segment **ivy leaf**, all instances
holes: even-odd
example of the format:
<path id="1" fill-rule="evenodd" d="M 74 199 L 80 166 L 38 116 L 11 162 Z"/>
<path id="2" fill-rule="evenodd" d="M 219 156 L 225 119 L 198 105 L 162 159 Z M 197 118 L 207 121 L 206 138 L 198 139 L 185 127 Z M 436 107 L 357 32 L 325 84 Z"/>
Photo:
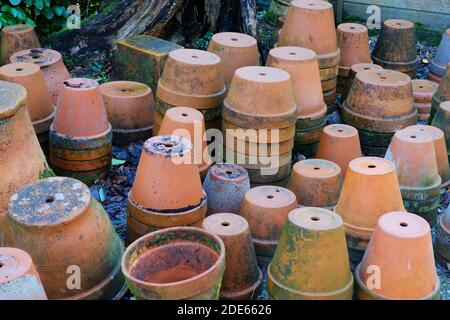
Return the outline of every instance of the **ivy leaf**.
<path id="1" fill-rule="evenodd" d="M 49 20 L 51 20 L 54 16 L 54 12 L 51 8 L 45 7 L 47 8 L 44 8 L 42 12 L 45 17 Z"/>
<path id="2" fill-rule="evenodd" d="M 36 25 L 34 21 L 29 18 L 25 17 L 24 22 L 26 24 L 30 25 L 34 27 L 36 27 Z"/>
<path id="3" fill-rule="evenodd" d="M 17 17 L 18 15 L 18 10 L 16 8 L 12 7 L 9 9 L 9 13 L 14 17 Z"/>
<path id="4" fill-rule="evenodd" d="M 106 198 L 105 195 L 103 188 L 100 188 L 99 191 L 99 197 L 101 202 L 104 202 L 105 198 Z"/>
<path id="5" fill-rule="evenodd" d="M 112 165 L 115 166 L 123 165 L 126 161 L 127 160 L 121 160 L 114 158 L 112 160 Z"/>
<path id="6" fill-rule="evenodd" d="M 43 0 L 36 0 L 35 2 L 35 6 L 38 10 L 42 10 L 44 8 L 44 4 Z"/>
<path id="7" fill-rule="evenodd" d="M 10 3 L 15 6 L 19 5 L 21 2 L 21 0 L 9 0 Z"/>
<path id="8" fill-rule="evenodd" d="M 9 11 L 11 7 L 10 6 L 5 4 L 5 5 L 2 6 L 0 10 L 2 12 L 7 12 Z"/>
<path id="9" fill-rule="evenodd" d="M 57 16 L 61 16 L 66 10 L 65 7 L 61 6 L 57 6 L 53 7 L 55 15 Z"/>
<path id="10" fill-rule="evenodd" d="M 33 3 L 33 0 L 24 0 L 24 2 L 27 6 L 31 7 Z"/>

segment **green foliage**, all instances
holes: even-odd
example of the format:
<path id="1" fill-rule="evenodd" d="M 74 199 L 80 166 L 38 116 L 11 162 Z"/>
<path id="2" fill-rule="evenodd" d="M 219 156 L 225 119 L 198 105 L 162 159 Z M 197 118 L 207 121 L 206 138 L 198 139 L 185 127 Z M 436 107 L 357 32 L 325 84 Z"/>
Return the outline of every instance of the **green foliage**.
<path id="1" fill-rule="evenodd" d="M 214 34 L 212 32 L 208 31 L 205 35 L 201 37 L 196 39 L 194 42 L 193 47 L 197 49 L 203 50 L 207 50 L 209 43 L 211 39 Z"/>

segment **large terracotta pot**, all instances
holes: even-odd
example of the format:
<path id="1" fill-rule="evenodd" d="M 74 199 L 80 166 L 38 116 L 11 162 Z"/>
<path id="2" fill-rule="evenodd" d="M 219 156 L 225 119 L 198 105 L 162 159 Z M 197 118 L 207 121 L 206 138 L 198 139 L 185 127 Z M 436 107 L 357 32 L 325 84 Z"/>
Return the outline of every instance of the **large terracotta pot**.
<path id="1" fill-rule="evenodd" d="M 440 82 L 439 85 L 438 89 L 432 98 L 432 105 L 430 114 L 429 123 L 431 123 L 435 115 L 438 110 L 441 103 L 446 101 L 450 101 L 450 62 L 447 67 L 447 69 Z"/>
<path id="2" fill-rule="evenodd" d="M 442 102 L 439 106 L 439 108 L 432 122 L 432 126 L 436 127 L 440 129 L 444 132 L 446 142 L 448 158 L 450 162 L 450 106 L 450 101 L 445 101 L 447 102 Z"/>
<path id="3" fill-rule="evenodd" d="M 3 65 L 9 63 L 9 59 L 12 54 L 25 49 L 36 48 L 42 47 L 37 37 L 36 33 L 34 29 L 31 25 L 23 24 L 15 25 L 7 26 L 2 29 L 1 44 L 1 50 L 0 61 Z"/>
<path id="4" fill-rule="evenodd" d="M 124 247 L 102 206 L 92 197 L 87 186 L 77 180 L 70 178 L 54 177 L 44 179 L 28 184 L 11 197 L 8 219 L 8 245 L 23 249 L 31 255 L 41 279 L 49 299 L 120 299 L 125 292 L 124 279 L 120 269 L 120 259 L 124 251 Z"/>
<path id="5" fill-rule="evenodd" d="M 384 69 L 380 66 L 372 63 L 358 63 L 353 65 L 352 65 L 349 70 L 347 78 L 345 80 L 342 85 L 343 86 L 339 103 L 340 105 L 341 106 L 347 98 L 348 94 L 350 90 L 354 79 L 357 73 L 361 71 L 370 70 L 380 70 Z"/>
<path id="6" fill-rule="evenodd" d="M 157 231 L 146 235 L 132 243 L 126 250 L 122 259 L 122 271 L 125 276 L 128 287 L 136 298 L 142 300 L 195 300 L 218 299 L 221 286 L 222 277 L 225 270 L 225 247 L 223 241 L 217 236 L 203 229 L 190 227 L 176 227 Z"/>
<path id="7" fill-rule="evenodd" d="M 414 104 L 417 109 L 418 113 L 418 120 L 428 120 L 430 114 L 432 101 L 432 97 L 438 89 L 438 84 L 432 81 L 426 80 L 412 80 L 414 101 Z"/>
<path id="8" fill-rule="evenodd" d="M 450 62 L 450 28 L 443 33 L 441 41 L 434 57 L 431 61 L 430 66 L 430 72 L 438 76 L 442 77 L 446 70 L 447 66 Z"/>
<path id="9" fill-rule="evenodd" d="M 361 24 L 355 23 L 343 23 L 338 25 L 336 33 L 337 33 L 337 45 L 340 49 L 339 75 L 344 77 L 348 76 L 350 68 L 355 64 L 362 63 L 371 63 L 370 50 L 369 46 L 368 31 L 367 27 Z"/>
<path id="10" fill-rule="evenodd" d="M 448 208 L 445 213 L 438 218 L 437 231 L 437 236 L 435 244 L 435 253 L 439 260 L 441 260 L 448 270 L 450 270 L 450 211 Z"/>

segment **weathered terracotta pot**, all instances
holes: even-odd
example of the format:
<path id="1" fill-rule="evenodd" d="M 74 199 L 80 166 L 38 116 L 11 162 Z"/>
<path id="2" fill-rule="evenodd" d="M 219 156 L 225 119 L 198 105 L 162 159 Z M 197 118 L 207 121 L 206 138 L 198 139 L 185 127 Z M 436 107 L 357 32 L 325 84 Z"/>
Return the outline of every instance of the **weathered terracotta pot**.
<path id="1" fill-rule="evenodd" d="M 177 227 L 155 231 L 140 238 L 131 244 L 126 250 L 122 259 L 122 271 L 125 276 L 127 285 L 136 298 L 142 300 L 195 300 L 218 299 L 223 274 L 225 270 L 225 247 L 223 241 L 217 236 L 203 229 L 190 227 Z"/>
<path id="2" fill-rule="evenodd" d="M 64 81 L 71 78 L 71 76 L 64 63 L 61 55 L 58 51 L 36 47 L 33 48 L 17 52 L 10 57 L 11 63 L 18 62 L 25 62 L 37 64 L 43 73 L 46 86 L 54 104 L 57 104 L 59 92 Z"/>
<path id="3" fill-rule="evenodd" d="M 431 61 L 430 66 L 430 73 L 442 77 L 446 71 L 447 66 L 450 62 L 450 27 L 443 34 L 441 41 L 434 57 Z"/>
<path id="4" fill-rule="evenodd" d="M 342 185 L 342 179 L 341 170 L 338 165 L 328 160 L 316 159 L 308 159 L 297 162 L 293 167 L 288 187 L 295 195 L 300 206 L 317 207 L 321 207 L 332 210 L 338 201 Z"/>
<path id="5" fill-rule="evenodd" d="M 355 261 L 360 260 L 378 220 L 381 215 L 390 211 L 405 211 L 400 190 L 400 186 L 398 180 L 394 163 L 386 159 L 374 157 L 363 157 L 352 160 L 349 164 L 339 199 L 334 211 L 342 217 L 347 239 L 347 244 L 349 248 L 350 258 Z"/>
<path id="6" fill-rule="evenodd" d="M 241 206 L 240 215 L 244 217 L 249 223 L 253 243 L 255 247 L 256 254 L 258 257 L 258 262 L 261 267 L 266 265 L 272 258 L 278 243 L 279 238 L 288 214 L 292 210 L 298 207 L 295 194 L 291 191 L 281 187 L 265 185 L 253 188 L 246 193 Z"/>
<path id="7" fill-rule="evenodd" d="M 440 129 L 444 132 L 446 143 L 448 158 L 450 162 L 450 125 L 449 127 L 450 119 L 450 101 L 446 101 L 448 102 L 443 102 L 441 103 L 437 112 L 432 122 L 432 126 L 436 127 Z"/>
<path id="8" fill-rule="evenodd" d="M 284 154 L 289 152 L 293 149 L 294 143 L 294 138 L 286 141 L 266 143 L 262 143 L 247 141 L 244 140 L 250 136 L 256 139 L 256 131 L 252 131 L 255 135 L 251 134 L 247 136 L 246 131 L 239 131 L 233 132 L 225 131 L 225 146 L 229 149 L 234 150 L 239 153 L 252 156 L 274 156 Z"/>
<path id="9" fill-rule="evenodd" d="M 438 89 L 432 98 L 432 106 L 430 114 L 429 123 L 431 123 L 435 115 L 438 110 L 441 103 L 446 101 L 450 101 L 450 62 L 449 64 L 446 71 L 446 72 L 443 76 L 441 81 L 440 81 Z"/>
<path id="10" fill-rule="evenodd" d="M 322 134 L 323 129 L 326 124 L 325 118 L 323 118 L 323 123 L 319 125 L 306 129 L 300 129 L 297 127 L 296 129 L 293 152 L 299 153 L 308 158 L 314 157 Z M 300 118 L 297 122 L 297 126 L 301 121 Z"/>
<path id="11" fill-rule="evenodd" d="M 191 141 L 193 147 L 193 151 L 195 159 L 195 163 L 198 167 L 202 181 L 205 177 L 211 164 L 211 160 L 207 151 L 207 145 L 205 137 L 205 127 L 203 115 L 198 111 L 192 108 L 186 107 L 176 107 L 168 110 L 165 115 L 158 133 L 160 135 L 172 135 L 181 136 Z"/>
<path id="12" fill-rule="evenodd" d="M 34 265 L 32 259 L 28 253 L 20 249 L 4 247 L 0 247 L 0 300 L 48 300 L 38 274 Z"/>
<path id="13" fill-rule="evenodd" d="M 348 75 L 344 82 L 343 86 L 344 86 L 343 90 L 341 94 L 340 103 L 341 104 L 345 101 L 351 88 L 354 79 L 357 73 L 361 71 L 370 70 L 380 70 L 384 69 L 380 66 L 372 63 L 359 63 L 351 66 L 349 70 Z"/>
<path id="14" fill-rule="evenodd" d="M 254 247 L 252 241 L 248 222 L 242 217 L 238 215 L 230 213 L 217 213 L 206 218 L 203 222 L 202 227 L 206 230 L 220 237 L 224 243 L 226 255 L 226 268 L 223 276 L 220 294 L 220 299 L 233 300 L 248 300 L 257 298 L 261 289 L 262 279 L 262 273 L 258 266 Z"/>
<path id="15" fill-rule="evenodd" d="M 49 299 L 120 299 L 125 292 L 124 278 L 120 270 L 120 259 L 124 251 L 124 247 L 102 206 L 92 197 L 87 186 L 77 180 L 70 178 L 55 177 L 44 179 L 28 184 L 10 198 L 8 221 L 8 245 L 26 250 L 32 257 Z M 81 278 L 78 286 L 75 277 Z"/>
<path id="16" fill-rule="evenodd" d="M 415 78 L 419 58 L 418 57 L 416 51 L 416 39 L 414 29 L 414 23 L 410 21 L 398 19 L 384 20 L 381 31 L 374 49 L 372 52 L 372 58 L 373 62 L 385 68 L 402 72 L 408 74 L 411 78 Z"/>
<path id="17" fill-rule="evenodd" d="M 227 135 L 231 135 L 236 138 L 249 142 L 258 143 L 265 143 L 269 144 L 280 143 L 285 142 L 290 140 L 294 137 L 296 128 L 296 123 L 288 127 L 280 128 L 258 130 L 258 129 L 250 131 L 248 135 L 245 135 L 246 131 L 251 128 L 240 127 L 232 123 L 222 119 L 222 131 Z"/>
<path id="18" fill-rule="evenodd" d="M 151 135 L 152 129 L 154 101 L 151 89 L 147 85 L 131 81 L 115 81 L 103 84 L 100 87 L 108 118 L 112 126 L 113 134 L 113 144 L 129 144 L 138 140 L 147 140 Z"/>
<path id="19" fill-rule="evenodd" d="M 276 252 L 267 272 L 267 286 L 270 297 L 279 300 L 289 299 L 306 300 L 351 300 L 353 291 L 353 276 L 350 270 L 348 254 L 345 242 L 345 236 L 342 219 L 336 214 L 326 209 L 311 207 L 305 207 L 294 210 L 289 213 L 284 226 Z"/>
<path id="20" fill-rule="evenodd" d="M 366 26 L 356 23 L 343 23 L 338 26 L 336 31 L 337 35 L 337 45 L 340 49 L 341 55 L 340 54 L 339 70 L 341 76 L 347 77 L 350 69 L 354 64 L 363 63 L 371 63 L 368 34 L 368 30 Z"/>
<path id="21" fill-rule="evenodd" d="M 0 175 L 2 178 L 0 184 L 0 246 L 4 246 L 5 236 L 5 221 L 7 214 L 7 208 L 11 195 L 24 185 L 39 178 L 44 173 L 47 166 L 44 155 L 40 147 L 34 131 L 26 105 L 26 92 L 25 88 L 19 85 L 4 81 L 0 81 L 0 150 L 2 150 L 2 159 L 0 165 Z"/>
<path id="22" fill-rule="evenodd" d="M 412 82 L 413 88 L 414 104 L 418 111 L 418 116 L 419 120 L 427 120 L 430 114 L 432 101 L 432 97 L 438 89 L 438 84 L 432 81 L 428 80 L 413 80 Z"/>
<path id="23" fill-rule="evenodd" d="M 445 213 L 438 218 L 437 231 L 437 236 L 435 244 L 435 253 L 438 259 L 446 266 L 449 271 L 450 269 L 450 211 L 448 208 Z"/>
<path id="24" fill-rule="evenodd" d="M 259 65 L 259 55 L 257 42 L 255 38 L 245 34 L 233 32 L 222 32 L 214 35 L 212 37 L 208 47 L 208 51 L 213 53 L 220 57 L 223 68 L 224 81 L 226 85 L 230 84 L 235 71 L 236 70 L 241 67 L 248 66 L 255 66 Z"/>
<path id="25" fill-rule="evenodd" d="M 37 48 L 42 47 L 37 37 L 36 33 L 34 29 L 31 25 L 21 24 L 16 25 L 7 26 L 2 29 L 1 44 L 1 52 L 0 61 L 3 65 L 9 63 L 9 59 L 12 54 L 21 50 L 33 48 Z"/>
<path id="26" fill-rule="evenodd" d="M 433 73 L 429 72 L 428 75 L 427 79 L 434 82 L 438 84 L 441 82 L 442 78 L 441 76 L 434 75 Z"/>
<path id="27" fill-rule="evenodd" d="M 356 292 L 359 299 L 366 300 L 426 300 L 439 299 L 440 282 L 435 267 L 430 227 L 425 220 L 418 216 L 407 212 L 388 212 L 380 217 L 363 259 L 355 270 Z"/>
<path id="28" fill-rule="evenodd" d="M 242 202 L 246 192 L 250 189 L 250 181 L 247 171 L 239 165 L 230 163 L 218 163 L 211 166 L 205 179 L 203 185 L 207 198 L 208 216 L 215 213 L 226 212 L 239 214 Z"/>
<path id="29" fill-rule="evenodd" d="M 348 125 L 342 124 L 327 125 L 323 130 L 316 154 L 317 158 L 331 161 L 335 163 L 340 167 L 343 176 L 345 176 L 349 162 L 354 159 L 362 156 L 358 132 L 356 129 Z"/>

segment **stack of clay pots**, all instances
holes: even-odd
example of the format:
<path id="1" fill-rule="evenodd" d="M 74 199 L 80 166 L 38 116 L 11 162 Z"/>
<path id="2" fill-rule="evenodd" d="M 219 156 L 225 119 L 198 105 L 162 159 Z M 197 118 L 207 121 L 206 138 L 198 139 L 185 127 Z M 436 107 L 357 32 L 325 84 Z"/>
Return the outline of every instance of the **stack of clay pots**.
<path id="1" fill-rule="evenodd" d="M 414 29 L 414 23 L 406 20 L 396 19 L 390 19 L 383 22 L 382 28 L 374 49 L 372 52 L 372 59 L 374 63 L 379 65 L 386 69 L 395 70 L 407 74 L 412 78 L 416 78 L 416 72 L 419 59 L 416 52 L 416 39 Z"/>
<path id="2" fill-rule="evenodd" d="M 450 162 L 450 101 L 445 101 L 447 102 L 442 102 L 439 106 L 439 108 L 432 122 L 432 126 L 436 127 L 440 129 L 444 132 L 447 149 L 447 155 Z"/>
<path id="3" fill-rule="evenodd" d="M 367 27 L 361 24 L 353 23 L 344 23 L 337 26 L 337 45 L 340 49 L 340 53 L 339 72 L 337 80 L 337 93 L 343 94 L 349 77 L 350 69 L 353 65 L 363 63 L 371 63 L 370 50 L 369 46 L 368 31 Z"/>
<path id="4" fill-rule="evenodd" d="M 127 221 L 128 228 L 127 239 L 129 243 L 150 232 L 163 228 L 182 226 L 200 226 L 206 214 L 207 208 L 207 200 L 206 195 L 202 187 L 199 173 L 194 161 L 193 147 L 190 141 L 180 136 L 156 136 L 147 140 L 144 144 L 133 186 L 128 196 Z"/>
<path id="5" fill-rule="evenodd" d="M 206 129 L 215 128 L 220 128 L 220 119 L 223 100 L 226 94 L 226 89 L 223 77 L 222 65 L 220 57 L 213 53 L 192 49 L 178 49 L 169 53 L 161 78 L 158 82 L 155 105 L 153 134 L 157 135 L 164 116 L 167 110 L 173 107 L 190 107 L 199 110 L 203 115 L 205 123 Z"/>
<path id="6" fill-rule="evenodd" d="M 438 88 L 432 98 L 432 103 L 429 121 L 430 124 L 432 122 L 435 115 L 438 110 L 441 103 L 446 101 L 450 101 L 450 62 L 447 67 L 447 69 L 443 76 Z"/>
<path id="7" fill-rule="evenodd" d="M 32 48 L 37 48 L 41 47 L 41 46 L 34 29 L 31 25 L 20 24 L 18 25 L 5 26 L 2 30 L 1 42 L 0 55 L 0 63 L 5 64 L 9 63 L 9 59 L 12 54 L 19 51 Z"/>
<path id="8" fill-rule="evenodd" d="M 290 75 L 286 72 L 277 68 L 257 67 L 244 67 L 236 70 L 227 97 L 224 102 L 222 127 L 225 138 L 225 156 L 227 162 L 236 163 L 247 169 L 252 184 L 286 184 L 290 172 L 293 141 L 297 116 L 297 109 L 294 98 Z"/>
<path id="9" fill-rule="evenodd" d="M 17 52 L 10 57 L 11 63 L 22 62 L 34 63 L 40 67 L 43 73 L 46 86 L 54 104 L 57 104 L 58 95 L 64 81 L 71 78 L 71 76 L 64 64 L 61 54 L 55 50 L 33 47 L 33 48 Z"/>
<path id="10" fill-rule="evenodd" d="M 54 121 L 50 128 L 50 152 L 49 161 L 52 168 L 57 175 L 67 176 L 76 178 L 89 185 L 99 178 L 106 176 L 110 170 L 112 157 L 111 153 L 112 145 L 112 128 L 108 120 L 99 85 L 95 80 L 81 78 L 73 78 L 65 81 L 60 91 L 57 109 Z"/>
<path id="11" fill-rule="evenodd" d="M 414 101 L 414 104 L 417 110 L 418 121 L 419 120 L 427 121 L 430 116 L 431 106 L 432 102 L 432 98 L 438 88 L 438 84 L 434 82 L 427 80 L 412 80 Z"/>
<path id="12" fill-rule="evenodd" d="M 25 250 L 31 255 L 47 295 L 48 299 L 69 299 L 73 300 L 90 299 L 121 299 L 126 290 L 124 279 L 120 269 L 121 258 L 124 251 L 124 247 L 107 214 L 99 203 L 91 196 L 89 188 L 79 181 L 71 178 L 54 177 L 36 181 L 25 186 L 12 196 L 9 205 L 7 245 Z"/>
<path id="13" fill-rule="evenodd" d="M 127 247 L 122 259 L 122 271 L 126 279 L 127 284 L 134 297 L 140 300 L 211 300 L 219 298 L 222 278 L 226 267 L 224 242 L 216 235 L 203 229 L 190 227 L 174 227 L 153 232 L 142 237 Z"/>
<path id="14" fill-rule="evenodd" d="M 444 32 L 441 41 L 434 57 L 431 62 L 429 67 L 430 71 L 428 75 L 428 79 L 438 83 L 441 81 L 442 77 L 445 73 L 448 65 L 450 62 L 450 28 Z"/>
<path id="15" fill-rule="evenodd" d="M 450 269 L 450 211 L 448 208 L 445 213 L 438 218 L 437 231 L 437 235 L 435 251 L 437 258 L 446 266 L 449 271 Z"/>
<path id="16" fill-rule="evenodd" d="M 320 81 L 320 76 L 316 54 L 312 50 L 298 47 L 278 47 L 270 51 L 267 61 L 267 65 L 273 67 L 281 69 L 289 73 L 291 77 L 295 100 L 297 107 L 297 113 L 296 132 L 294 142 L 294 151 L 302 154 L 308 158 L 314 155 L 322 130 L 325 125 L 326 119 L 327 108 L 324 102 Z"/>
<path id="17" fill-rule="evenodd" d="M 287 13 L 285 21 L 278 40 L 278 46 L 291 46 L 304 47 L 313 50 L 317 55 L 320 72 L 321 83 L 325 102 L 328 107 L 328 112 L 334 111 L 338 71 L 340 56 L 340 50 L 337 45 L 336 32 L 334 18 L 333 7 L 330 3 L 319 0 L 296 0 L 292 1 Z"/>
<path id="18" fill-rule="evenodd" d="M 412 85 L 410 77 L 400 72 L 389 70 L 366 70 L 357 73 L 347 98 L 343 104 L 341 112 L 343 121 L 359 130 L 362 152 L 367 156 L 376 156 L 383 157 L 388 146 L 395 131 L 417 123 L 417 111 L 414 106 Z"/>

